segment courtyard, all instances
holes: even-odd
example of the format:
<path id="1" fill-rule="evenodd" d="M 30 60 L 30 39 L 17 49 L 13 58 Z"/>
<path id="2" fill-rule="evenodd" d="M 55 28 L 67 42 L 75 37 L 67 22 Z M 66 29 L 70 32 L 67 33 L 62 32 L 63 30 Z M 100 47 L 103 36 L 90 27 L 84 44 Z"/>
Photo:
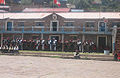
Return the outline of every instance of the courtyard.
<path id="1" fill-rule="evenodd" d="M 84 60 L 78 59 L 80 60 L 72 59 L 66 59 L 58 58 L 40 57 L 22 56 L 9 56 L 1 55 L 0 58 L 0 78 L 119 78 L 120 76 L 120 62 L 112 61 L 107 61 L 89 60 Z"/>

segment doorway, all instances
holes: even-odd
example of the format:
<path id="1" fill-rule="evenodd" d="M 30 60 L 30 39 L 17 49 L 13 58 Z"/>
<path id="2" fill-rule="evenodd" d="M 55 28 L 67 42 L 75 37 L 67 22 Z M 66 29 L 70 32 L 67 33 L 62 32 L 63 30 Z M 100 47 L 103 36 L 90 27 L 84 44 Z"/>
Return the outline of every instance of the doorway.
<path id="1" fill-rule="evenodd" d="M 7 31 L 12 31 L 12 22 L 7 22 Z"/>
<path id="2" fill-rule="evenodd" d="M 99 32 L 105 32 L 106 24 L 105 22 L 99 22 Z"/>
<path id="3" fill-rule="evenodd" d="M 52 22 L 52 31 L 58 31 L 58 22 Z"/>
<path id="4" fill-rule="evenodd" d="M 98 39 L 98 43 L 99 51 L 103 51 L 106 47 L 106 37 L 99 37 Z"/>

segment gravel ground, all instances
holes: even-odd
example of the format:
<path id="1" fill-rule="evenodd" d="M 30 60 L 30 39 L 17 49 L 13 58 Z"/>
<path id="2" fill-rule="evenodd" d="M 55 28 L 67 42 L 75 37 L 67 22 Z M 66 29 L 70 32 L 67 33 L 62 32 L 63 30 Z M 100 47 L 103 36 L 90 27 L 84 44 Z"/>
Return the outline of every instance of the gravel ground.
<path id="1" fill-rule="evenodd" d="M 21 56 L 0 56 L 0 78 L 120 78 L 120 62 L 110 61 L 104 61 L 88 60 L 84 60 L 66 59 L 57 58 L 39 57 Z"/>

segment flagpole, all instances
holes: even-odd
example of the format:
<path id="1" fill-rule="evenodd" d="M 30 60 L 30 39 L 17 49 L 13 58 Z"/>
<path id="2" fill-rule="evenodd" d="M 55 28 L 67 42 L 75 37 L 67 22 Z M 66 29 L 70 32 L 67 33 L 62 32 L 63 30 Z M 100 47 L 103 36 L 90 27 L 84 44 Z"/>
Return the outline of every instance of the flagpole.
<path id="1" fill-rule="evenodd" d="M 54 7 L 54 0 L 53 1 L 53 9 Z"/>

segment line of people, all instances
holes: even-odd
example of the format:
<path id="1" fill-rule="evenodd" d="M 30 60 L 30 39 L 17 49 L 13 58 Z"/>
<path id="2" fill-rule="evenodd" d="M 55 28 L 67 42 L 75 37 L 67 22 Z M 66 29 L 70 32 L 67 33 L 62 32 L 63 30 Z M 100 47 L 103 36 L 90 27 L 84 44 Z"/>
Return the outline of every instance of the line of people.
<path id="1" fill-rule="evenodd" d="M 90 40 L 88 41 L 81 42 L 81 41 L 80 39 L 74 40 L 65 40 L 64 43 L 64 45 L 61 40 L 56 40 L 55 38 L 46 40 L 37 38 L 38 39 L 30 40 L 24 40 L 20 38 L 15 39 L 5 38 L 4 38 L 2 42 L 3 42 L 2 50 L 3 49 L 10 49 L 17 50 L 15 49 L 22 50 L 30 50 L 45 51 L 62 51 L 63 47 L 64 49 L 64 51 L 67 52 L 73 52 L 77 50 L 80 52 L 84 51 L 85 52 L 92 52 L 96 51 L 96 46 L 94 42 Z"/>
<path id="2" fill-rule="evenodd" d="M 38 39 L 32 40 L 24 40 L 20 38 L 15 39 L 5 38 L 4 38 L 2 42 L 2 47 L 0 48 L 4 49 L 8 49 L 17 50 L 15 49 L 22 50 L 44 50 L 42 51 L 46 50 L 53 51 L 57 51 L 57 46 L 58 48 L 57 44 L 58 42 L 54 37 L 51 41 L 49 38 L 47 42 L 43 39 L 41 39 L 41 40 L 37 38 Z"/>
<path id="3" fill-rule="evenodd" d="M 95 52 L 96 50 L 96 45 L 93 41 L 89 40 L 83 42 L 79 39 L 75 40 L 71 40 L 67 41 L 67 39 L 64 44 L 65 49 L 66 53 L 68 51 L 69 52 L 73 52 L 77 50 L 77 51 L 82 52 Z"/>

